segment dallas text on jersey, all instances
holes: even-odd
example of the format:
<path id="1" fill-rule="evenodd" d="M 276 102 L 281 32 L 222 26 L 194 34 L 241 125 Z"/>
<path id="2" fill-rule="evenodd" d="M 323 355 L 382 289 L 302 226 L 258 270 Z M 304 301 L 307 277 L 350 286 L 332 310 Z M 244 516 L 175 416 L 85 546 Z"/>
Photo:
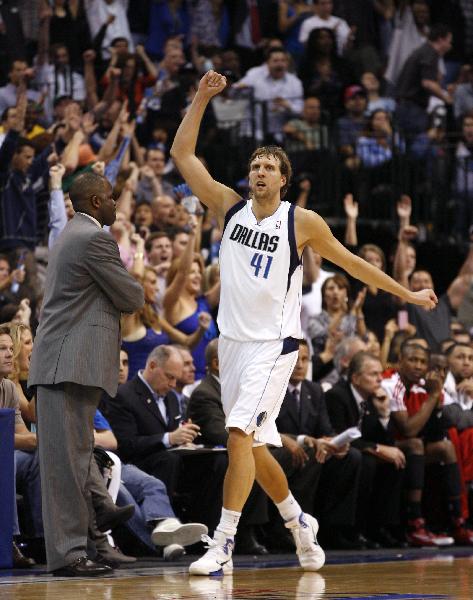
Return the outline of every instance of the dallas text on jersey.
<path id="1" fill-rule="evenodd" d="M 251 248 L 272 253 L 274 253 L 277 249 L 279 241 L 279 236 L 275 235 L 271 236 L 263 232 L 255 231 L 250 228 L 245 227 L 237 223 L 229 237 L 230 241 L 231 240 Z"/>

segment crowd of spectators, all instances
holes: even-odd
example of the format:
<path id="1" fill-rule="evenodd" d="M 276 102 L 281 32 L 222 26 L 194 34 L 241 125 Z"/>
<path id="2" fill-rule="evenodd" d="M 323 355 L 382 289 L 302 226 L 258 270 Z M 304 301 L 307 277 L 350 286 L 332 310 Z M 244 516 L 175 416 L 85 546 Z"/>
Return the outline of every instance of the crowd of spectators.
<path id="1" fill-rule="evenodd" d="M 428 233 L 459 243 L 465 259 L 432 313 L 400 304 L 383 290 L 367 288 L 337 272 L 309 249 L 305 252 L 302 309 L 303 341 L 278 422 L 284 447 L 271 449 L 288 476 L 291 489 L 304 510 L 320 517 L 322 543 L 329 547 L 355 548 L 383 546 L 473 544 L 469 518 L 473 491 L 473 251 L 468 249 L 473 212 L 473 10 L 466 0 L 256 0 L 52 0 L 11 0 L 0 5 L 0 208 L 0 324 L 0 407 L 16 407 L 15 443 L 17 490 L 23 499 L 13 533 L 30 543 L 24 550 L 40 559 L 42 529 L 36 449 L 34 393 L 26 387 L 29 359 L 40 312 L 48 252 L 74 212 L 67 193 L 75 176 L 89 169 L 104 175 L 113 186 L 118 218 L 110 228 L 124 264 L 144 287 L 145 305 L 139 312 L 123 316 L 120 385 L 116 398 L 104 397 L 95 424 L 97 445 L 114 454 L 124 482 L 115 498 L 119 506 L 136 506 L 133 520 L 113 532 L 116 543 L 128 554 L 153 553 L 162 545 L 164 559 L 182 555 L 185 543 L 170 549 L 172 533 L 187 523 L 197 531 L 215 528 L 220 514 L 226 438 L 218 369 L 219 224 L 182 181 L 169 152 L 177 128 L 206 70 L 214 69 L 227 75 L 228 88 L 211 102 L 200 133 L 198 154 L 216 179 L 247 194 L 246 160 L 257 144 L 282 144 L 292 160 L 295 178 L 289 193 L 290 201 L 343 219 L 346 246 L 414 291 L 434 284 L 437 274 L 417 263 L 417 248 Z M 292 543 L 261 489 L 255 483 L 236 540 L 236 552 L 286 551 Z M 383 214 L 395 246 L 358 243 L 360 219 L 375 226 Z M 360 427 L 362 438 L 340 448 L 330 443 L 333 436 L 352 426 Z M 97 552 L 110 563 L 126 561 L 96 531 Z M 17 564 L 31 564 L 16 548 Z"/>

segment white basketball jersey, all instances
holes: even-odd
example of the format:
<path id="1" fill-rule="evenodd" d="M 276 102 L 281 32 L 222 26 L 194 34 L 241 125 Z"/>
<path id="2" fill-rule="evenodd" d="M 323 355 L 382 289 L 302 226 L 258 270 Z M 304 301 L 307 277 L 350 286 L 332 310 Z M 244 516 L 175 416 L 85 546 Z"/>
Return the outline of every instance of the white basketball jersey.
<path id="1" fill-rule="evenodd" d="M 246 201 L 242 200 L 227 211 L 219 255 L 221 286 L 218 320 L 219 331 L 228 338 L 239 341 L 261 341 L 283 339 L 288 337 L 301 338 L 302 262 L 298 255 L 295 235 L 294 216 L 295 207 L 283 200 L 274 214 L 258 222 L 252 210 L 252 200 Z"/>

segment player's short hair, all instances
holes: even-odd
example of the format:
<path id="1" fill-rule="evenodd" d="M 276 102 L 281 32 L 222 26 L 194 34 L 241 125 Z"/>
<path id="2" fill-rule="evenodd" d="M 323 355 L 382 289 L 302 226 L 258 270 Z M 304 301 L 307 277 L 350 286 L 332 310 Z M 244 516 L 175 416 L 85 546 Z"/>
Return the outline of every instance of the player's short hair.
<path id="1" fill-rule="evenodd" d="M 274 145 L 258 147 L 252 154 L 248 163 L 248 171 L 250 170 L 251 164 L 258 156 L 273 157 L 279 161 L 279 167 L 282 175 L 286 178 L 286 182 L 280 191 L 281 199 L 285 196 L 289 188 L 292 176 L 292 168 L 290 160 L 286 153 L 281 147 Z"/>

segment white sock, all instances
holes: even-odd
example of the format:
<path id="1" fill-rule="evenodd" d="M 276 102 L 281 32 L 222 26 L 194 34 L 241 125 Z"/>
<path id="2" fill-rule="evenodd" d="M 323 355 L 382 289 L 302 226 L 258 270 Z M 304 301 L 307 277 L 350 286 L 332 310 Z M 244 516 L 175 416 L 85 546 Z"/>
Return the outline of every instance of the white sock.
<path id="1" fill-rule="evenodd" d="M 288 497 L 280 503 L 276 503 L 276 507 L 277 507 L 282 517 L 286 524 L 290 522 L 295 521 L 294 525 L 297 525 L 299 517 L 302 511 L 302 510 L 297 500 L 293 497 L 292 493 L 289 493 Z"/>
<path id="2" fill-rule="evenodd" d="M 231 511 L 226 509 L 222 507 L 221 519 L 216 529 L 217 530 L 224 533 L 228 536 L 235 536 L 240 517 L 241 517 L 241 512 Z"/>

